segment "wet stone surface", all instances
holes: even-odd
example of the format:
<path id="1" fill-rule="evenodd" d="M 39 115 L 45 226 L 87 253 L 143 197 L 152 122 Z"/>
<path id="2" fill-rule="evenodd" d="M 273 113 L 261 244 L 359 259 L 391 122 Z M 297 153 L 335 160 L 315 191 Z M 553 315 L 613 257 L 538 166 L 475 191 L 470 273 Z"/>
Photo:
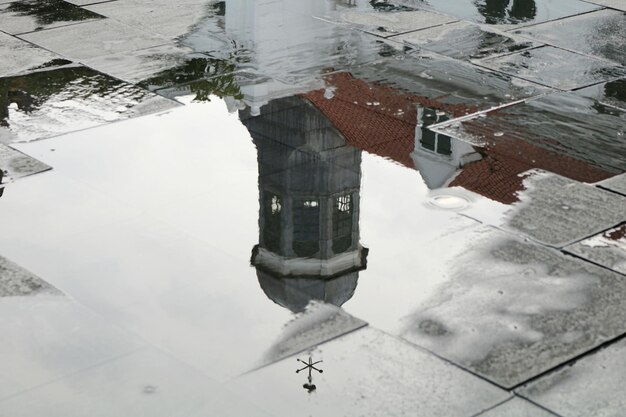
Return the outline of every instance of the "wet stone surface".
<path id="1" fill-rule="evenodd" d="M 561 18 L 591 11 L 599 8 L 599 6 L 576 0 L 572 1 L 568 0 L 533 0 L 510 2 L 503 1 L 499 2 L 463 0 L 453 2 L 446 0 L 433 0 L 428 3 L 430 8 L 458 17 L 458 18 L 475 22 L 499 25 L 528 25 Z M 402 4 L 413 4 L 415 0 L 402 0 Z"/>
<path id="2" fill-rule="evenodd" d="M 436 128 L 436 131 L 464 140 L 476 145 L 486 146 L 508 156 L 508 165 L 514 169 L 516 160 L 528 167 L 540 168 L 580 181 L 592 183 L 605 179 L 625 171 L 626 167 L 623 150 L 624 126 L 626 119 L 626 112 L 618 108 L 603 104 L 605 97 L 615 96 L 615 90 L 610 83 L 569 93 L 552 94 L 486 113 L 460 122 L 454 121 Z"/>
<path id="3" fill-rule="evenodd" d="M 145 90 L 118 80 L 85 67 L 73 66 L 73 67 L 45 70 L 21 76 L 0 78 L 0 139 L 7 141 L 28 141 L 100 125 L 104 123 L 171 108 L 177 104 L 173 102 L 154 95 Z"/>
<path id="4" fill-rule="evenodd" d="M 324 360 L 318 366 L 324 373 L 313 372 L 312 383 L 317 386 L 310 396 L 302 386 L 307 383 L 307 375 L 303 372 L 296 374 L 295 370 L 302 367 L 295 357 L 287 359 L 234 380 L 231 386 L 254 403 L 278 417 L 286 416 L 333 415 L 358 416 L 366 414 L 374 416 L 399 416 L 408 414 L 459 417 L 471 415 L 490 407 L 507 398 L 509 394 L 474 376 L 470 375 L 422 350 L 377 330 L 366 328 L 322 345 L 297 357 L 306 359 L 310 356 L 315 360 Z M 366 368 L 367 372 L 355 374 L 354 370 Z M 273 395 L 277 391 L 284 393 L 281 397 Z"/>
<path id="5" fill-rule="evenodd" d="M 623 276 L 564 255 L 558 251 L 514 239 L 501 232 L 485 233 L 482 241 L 474 242 L 473 248 L 459 255 L 450 271 L 451 281 L 440 289 L 439 293 L 423 304 L 405 319 L 405 328 L 401 334 L 405 338 L 475 372 L 504 387 L 510 388 L 583 353 L 623 333 L 624 297 L 626 290 L 626 280 Z"/>
<path id="6" fill-rule="evenodd" d="M 0 256 L 0 297 L 9 297 L 28 296 L 42 294 L 57 295 L 61 294 L 56 289 L 38 277 L 27 271 L 5 258 Z"/>
<path id="7" fill-rule="evenodd" d="M 477 417 L 555 417 L 557 415 L 540 408 L 525 400 L 518 397 L 516 397 L 484 413 L 479 414 Z"/>
<path id="8" fill-rule="evenodd" d="M 626 275 L 626 224 L 606 231 L 595 236 L 565 248 L 566 251 L 597 264 L 608 268 Z"/>
<path id="9" fill-rule="evenodd" d="M 614 388 L 626 384 L 626 344 L 623 340 L 610 346 L 543 377 L 519 390 L 520 394 L 540 404 L 553 410 L 560 415 L 575 417 L 616 417 L 621 415 L 626 404 L 623 392 Z"/>
<path id="10" fill-rule="evenodd" d="M 527 80 L 551 87 L 563 90 L 569 90 L 579 88 L 622 77 L 626 74 L 626 70 L 616 64 L 548 46 L 538 48 L 524 51 L 502 57 L 489 58 L 477 61 L 477 64 Z"/>
<path id="11" fill-rule="evenodd" d="M 103 16 L 72 4 L 62 0 L 17 0 L 4 4 L 0 4 L 0 30 L 10 34 L 20 34 L 72 24 L 91 20 L 102 19 Z"/>
<path id="12" fill-rule="evenodd" d="M 0 143 L 0 169 L 2 172 L 3 176 L 0 181 L 1 184 L 18 178 L 35 174 L 49 170 L 51 167 L 10 147 Z"/>
<path id="13" fill-rule="evenodd" d="M 626 196 L 626 174 L 622 174 L 611 178 L 599 183 L 600 186 L 607 189 L 621 194 Z"/>
<path id="14" fill-rule="evenodd" d="M 458 22 L 418 31 L 395 37 L 394 40 L 401 40 L 411 46 L 434 52 L 453 58 L 466 60 L 483 58 L 511 53 L 541 45 L 541 43 L 498 31 L 494 29 L 490 30 L 480 26 L 466 22 Z"/>
<path id="15" fill-rule="evenodd" d="M 626 15 L 622 12 L 611 10 L 603 10 L 594 12 L 512 31 L 515 35 L 521 35 L 562 48 L 614 61 L 622 65 L 626 65 L 626 52 L 624 47 L 626 35 Z"/>
<path id="16" fill-rule="evenodd" d="M 0 77 L 13 75 L 30 70 L 34 70 L 58 61 L 60 57 L 45 50 L 6 34 L 0 32 L 0 54 L 3 58 L 0 61 Z M 69 64 L 69 61 L 64 62 Z"/>

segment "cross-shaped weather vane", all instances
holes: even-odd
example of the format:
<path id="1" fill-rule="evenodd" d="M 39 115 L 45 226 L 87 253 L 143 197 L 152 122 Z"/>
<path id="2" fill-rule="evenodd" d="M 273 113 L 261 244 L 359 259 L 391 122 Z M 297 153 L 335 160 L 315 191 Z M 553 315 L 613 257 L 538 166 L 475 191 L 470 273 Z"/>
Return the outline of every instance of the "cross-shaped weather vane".
<path id="1" fill-rule="evenodd" d="M 299 359 L 296 360 L 306 365 L 303 368 L 296 370 L 296 373 L 300 373 L 301 371 L 308 370 L 308 382 L 303 385 L 304 390 L 305 389 L 310 393 L 316 390 L 316 386 L 313 384 L 312 371 L 314 370 L 319 373 L 323 373 L 323 370 L 317 368 L 314 366 L 324 361 L 316 361 L 315 363 L 310 355 L 308 361 L 309 362 Z"/>

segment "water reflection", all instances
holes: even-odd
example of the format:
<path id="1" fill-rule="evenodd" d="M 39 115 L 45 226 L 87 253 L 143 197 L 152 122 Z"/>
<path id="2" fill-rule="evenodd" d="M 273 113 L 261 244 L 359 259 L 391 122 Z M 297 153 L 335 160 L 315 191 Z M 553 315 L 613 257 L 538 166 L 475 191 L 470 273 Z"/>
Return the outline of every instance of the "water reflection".
<path id="1" fill-rule="evenodd" d="M 537 14 L 537 7 L 534 0 L 480 0 L 475 2 L 477 8 L 481 15 L 485 16 L 485 23 L 489 24 L 512 23 L 520 23 L 534 20 Z"/>
<path id="2" fill-rule="evenodd" d="M 260 285 L 270 299 L 295 312 L 302 312 L 311 300 L 321 300 L 339 307 L 351 298 L 357 285 L 359 271 L 366 267 L 367 250 L 359 244 L 359 214 L 361 171 L 361 151 L 348 145 L 346 141 L 321 112 L 300 96 L 270 101 L 259 116 L 253 116 L 249 110 L 239 112 L 241 119 L 249 131 L 258 150 L 260 210 L 259 215 L 260 242 L 253 250 L 251 263 L 256 267 Z"/>

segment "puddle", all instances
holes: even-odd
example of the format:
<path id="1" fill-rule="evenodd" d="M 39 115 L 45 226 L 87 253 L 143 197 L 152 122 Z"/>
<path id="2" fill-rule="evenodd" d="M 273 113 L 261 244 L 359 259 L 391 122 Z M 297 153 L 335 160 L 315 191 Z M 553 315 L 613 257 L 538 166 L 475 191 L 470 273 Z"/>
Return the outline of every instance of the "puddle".
<path id="1" fill-rule="evenodd" d="M 104 18 L 102 16 L 70 3 L 60 0 L 17 0 L 0 6 L 0 28 L 9 33 L 14 34 L 18 34 L 35 31 L 78 22 Z"/>

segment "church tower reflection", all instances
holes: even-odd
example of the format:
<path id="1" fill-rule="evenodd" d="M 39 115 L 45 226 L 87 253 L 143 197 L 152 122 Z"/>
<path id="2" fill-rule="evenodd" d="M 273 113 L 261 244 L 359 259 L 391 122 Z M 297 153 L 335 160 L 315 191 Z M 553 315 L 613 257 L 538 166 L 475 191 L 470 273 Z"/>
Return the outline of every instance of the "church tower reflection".
<path id="1" fill-rule="evenodd" d="M 254 247 L 251 262 L 256 269 L 260 285 L 271 300 L 295 312 L 302 311 L 311 300 L 319 300 L 340 306 L 351 298 L 357 285 L 359 271 L 366 267 L 367 249 L 361 246 L 359 240 L 359 214 L 361 171 L 361 150 L 351 147 L 321 112 L 305 99 L 296 96 L 272 101 L 263 108 L 263 113 L 255 117 L 247 110 L 240 112 L 240 118 L 249 131 L 258 150 L 259 188 L 259 244 Z"/>

